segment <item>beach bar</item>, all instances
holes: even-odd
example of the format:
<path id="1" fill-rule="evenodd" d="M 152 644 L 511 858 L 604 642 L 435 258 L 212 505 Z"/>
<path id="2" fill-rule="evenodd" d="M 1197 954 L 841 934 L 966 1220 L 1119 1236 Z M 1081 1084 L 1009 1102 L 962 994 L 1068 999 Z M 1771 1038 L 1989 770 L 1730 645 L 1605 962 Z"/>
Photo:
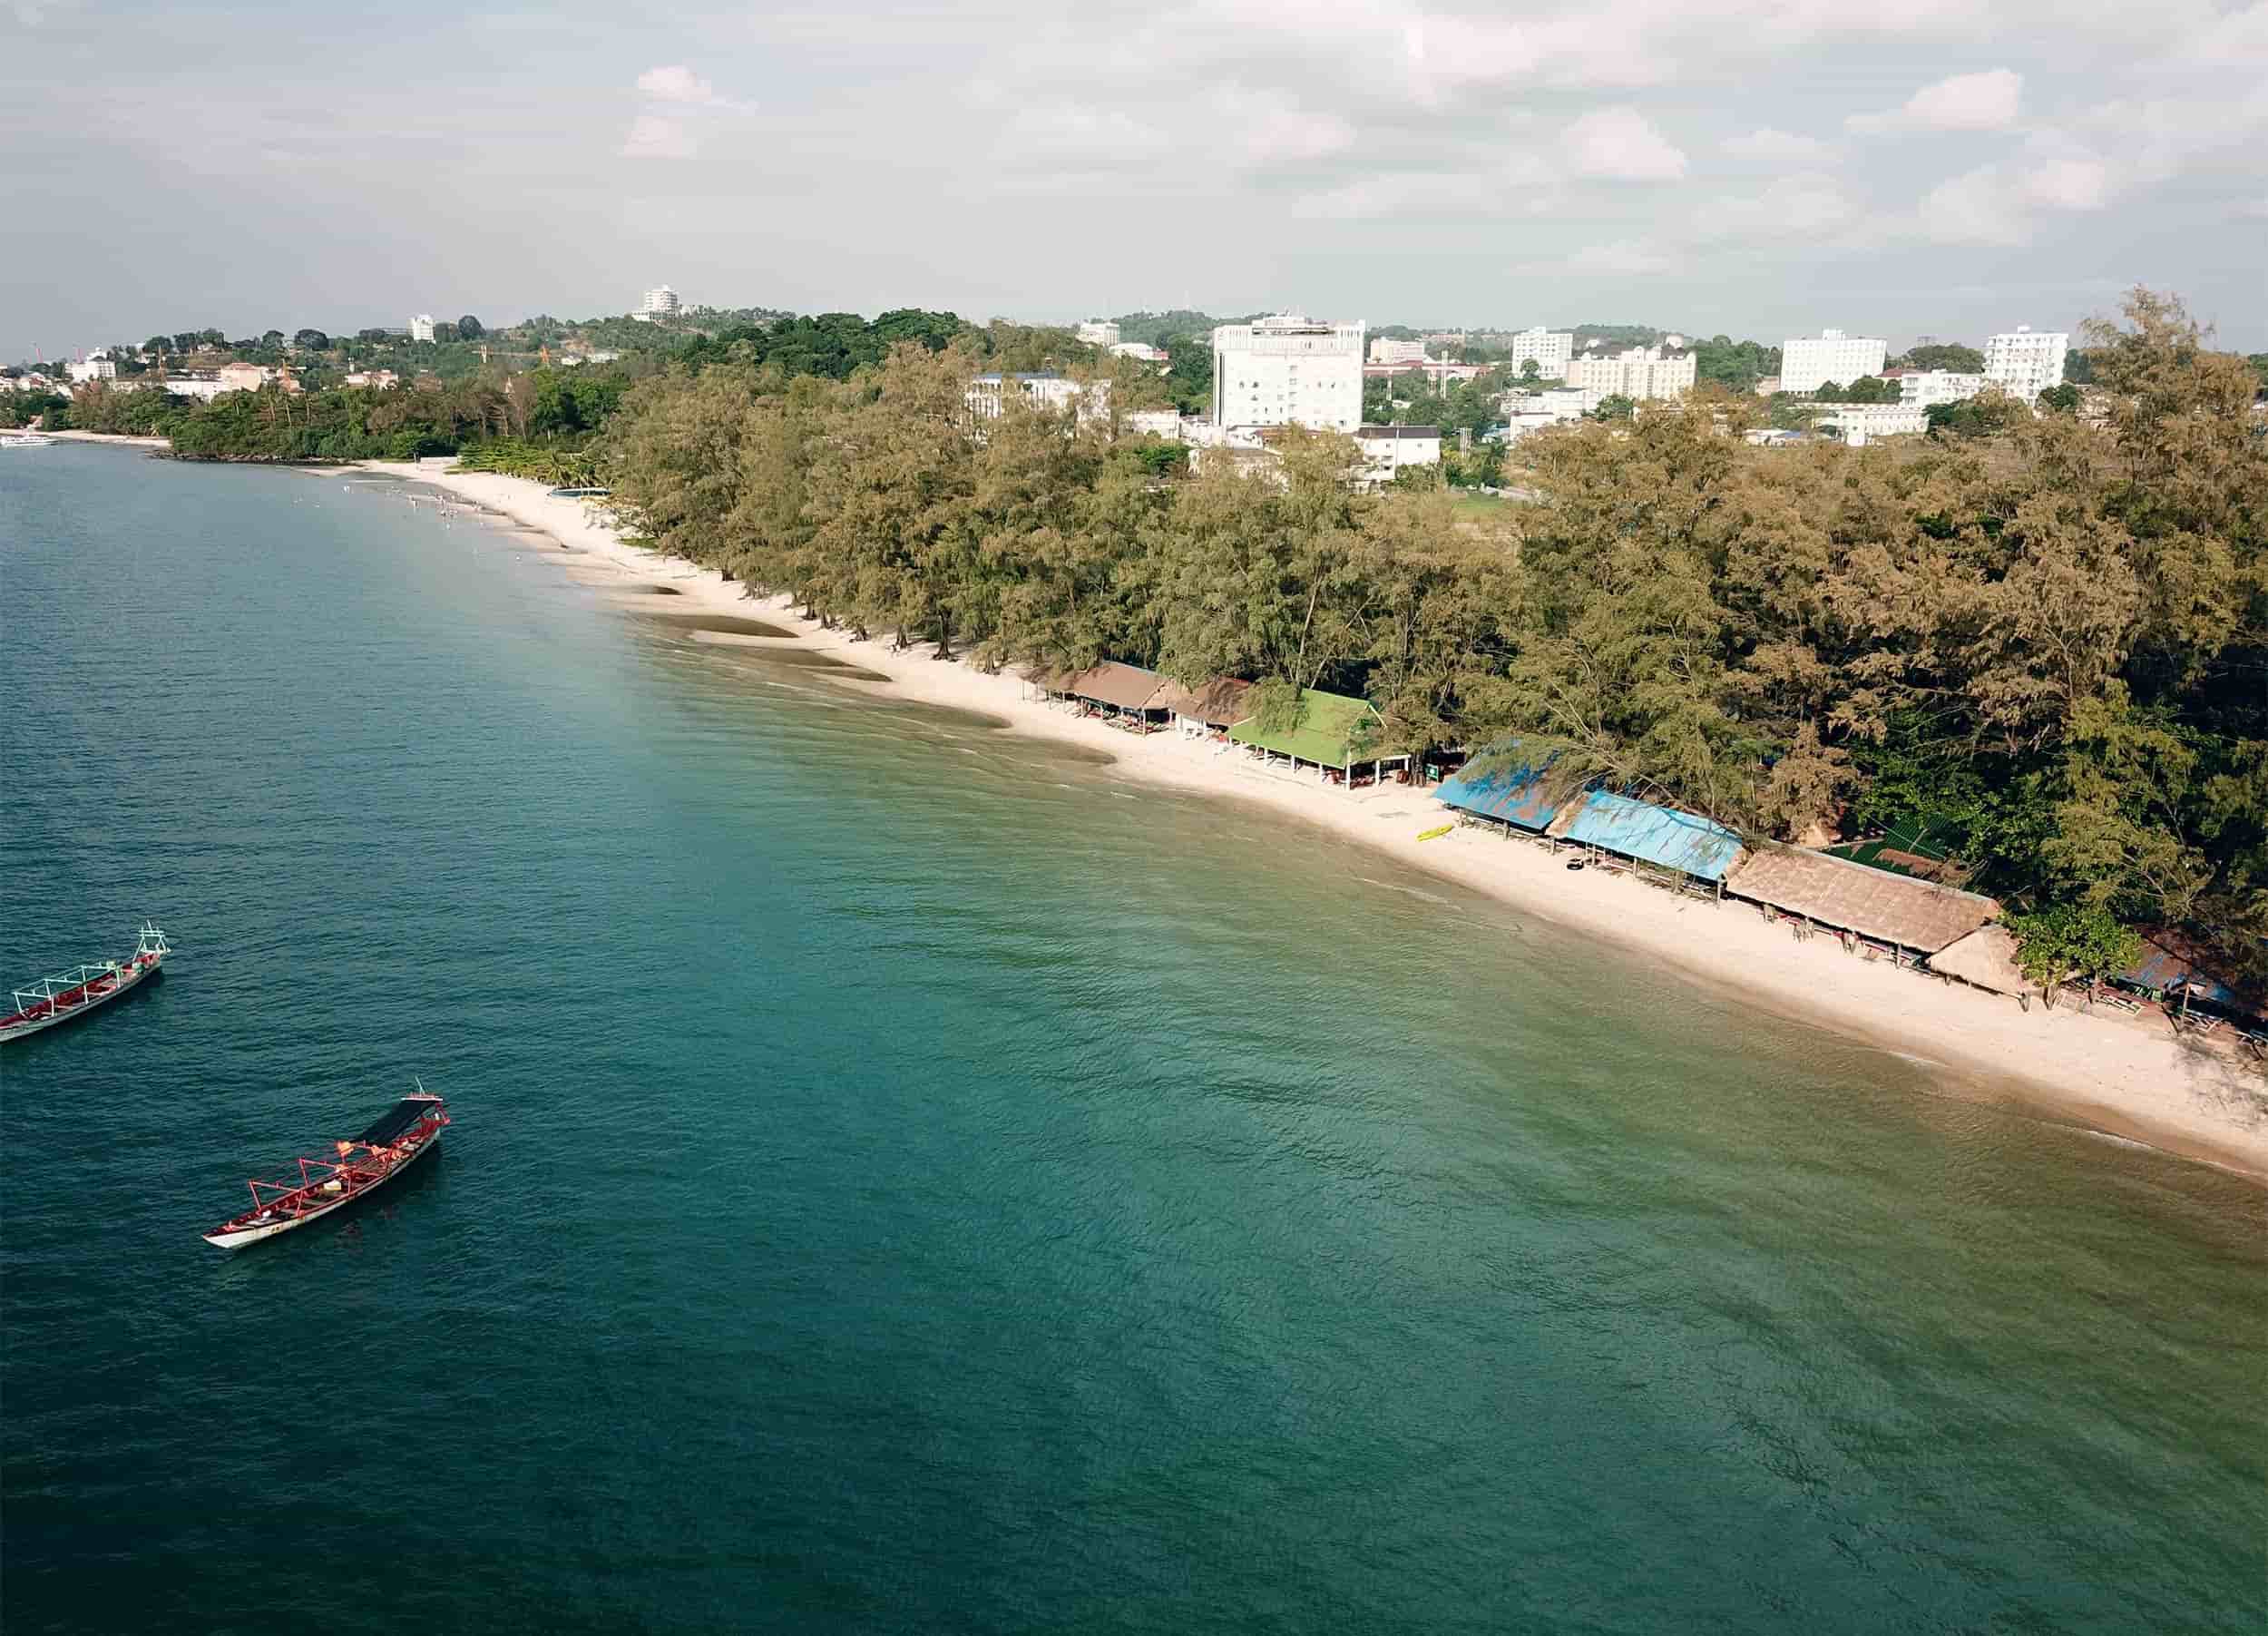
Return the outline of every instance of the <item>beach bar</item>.
<path id="1" fill-rule="evenodd" d="M 1127 728 L 1145 733 L 1165 723 L 1170 713 L 1167 696 L 1172 684 L 1159 672 L 1117 661 L 1105 661 L 1080 671 L 1034 672 L 1029 679 L 1045 697 L 1065 699 L 1110 717 Z"/>
<path id="2" fill-rule="evenodd" d="M 1295 726 L 1284 730 L 1266 730 L 1250 716 L 1229 728 L 1229 738 L 1271 766 L 1280 759 L 1295 771 L 1305 766 L 1315 769 L 1318 782 L 1341 782 L 1348 788 L 1384 779 L 1389 767 L 1397 767 L 1406 775 L 1412 759 L 1405 753 L 1378 756 L 1369 746 L 1384 723 L 1377 710 L 1365 700 L 1310 689 L 1300 692 L 1301 715 Z M 1369 769 L 1369 778 L 1359 775 L 1363 769 Z"/>
<path id="3" fill-rule="evenodd" d="M 1654 805 L 1602 790 L 1592 790 L 1550 823 L 1555 838 L 1598 853 L 1612 854 L 1637 865 L 1643 879 L 1648 867 L 1674 872 L 1670 885 L 1682 886 L 1690 881 L 1711 887 L 1721 898 L 1725 876 L 1740 857 L 1744 845 L 1738 834 L 1701 816 Z"/>
<path id="4" fill-rule="evenodd" d="M 2016 964 L 2018 945 L 2013 934 L 1997 923 L 1981 926 L 1929 958 L 1928 970 L 1983 989 L 2017 997 L 2028 1006 L 2029 995 L 2038 990 Z"/>
<path id="5" fill-rule="evenodd" d="M 1802 847 L 1769 847 L 1751 852 L 1725 878 L 1725 892 L 1800 922 L 1799 934 L 1813 924 L 1862 939 L 1900 964 L 1910 964 L 1946 948 L 1998 917 L 2001 906 L 1992 898 Z"/>

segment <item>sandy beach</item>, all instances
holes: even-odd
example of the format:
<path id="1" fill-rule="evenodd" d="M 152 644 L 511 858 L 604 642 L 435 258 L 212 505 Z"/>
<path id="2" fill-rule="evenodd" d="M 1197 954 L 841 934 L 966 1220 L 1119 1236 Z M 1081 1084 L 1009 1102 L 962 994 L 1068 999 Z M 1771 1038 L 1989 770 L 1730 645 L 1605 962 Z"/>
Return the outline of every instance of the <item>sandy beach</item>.
<path id="1" fill-rule="evenodd" d="M 2268 1182 L 2268 1084 L 2224 1046 L 2171 1037 L 2162 1018 L 2019 1005 L 2015 1001 L 1848 954 L 1830 936 L 1800 941 L 1744 903 L 1708 904 L 1659 891 L 1624 875 L 1569 871 L 1540 846 L 1463 828 L 1421 841 L 1452 816 L 1426 795 L 1402 785 L 1349 791 L 1261 768 L 1238 752 L 1162 732 L 1140 738 L 1038 700 L 1019 677 L 934 660 L 925 645 L 893 654 L 885 641 L 858 642 L 798 617 L 784 597 L 754 601 L 715 572 L 623 544 L 603 514 L 582 501 L 550 497 L 541 483 L 485 474 L 442 474 L 403 464 L 367 462 L 367 469 L 431 483 L 567 546 L 559 566 L 605 593 L 660 584 L 678 593 L 672 611 L 760 619 L 786 636 L 708 632 L 706 638 L 820 651 L 886 681 L 837 677 L 838 684 L 981 713 L 1015 730 L 1104 751 L 1127 776 L 1257 804 L 1390 854 L 1403 862 L 1563 926 L 1619 945 L 1789 1020 L 1823 1026 L 1890 1050 L 1931 1070 L 1949 1093 L 2019 1107 L 2039 1117 L 2146 1143 Z"/>

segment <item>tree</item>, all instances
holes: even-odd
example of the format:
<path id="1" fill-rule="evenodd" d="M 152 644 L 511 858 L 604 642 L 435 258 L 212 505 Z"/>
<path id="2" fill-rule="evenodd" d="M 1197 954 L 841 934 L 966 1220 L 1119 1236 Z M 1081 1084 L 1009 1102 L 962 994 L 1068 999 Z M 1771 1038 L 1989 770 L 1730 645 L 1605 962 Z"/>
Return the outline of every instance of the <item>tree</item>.
<path id="1" fill-rule="evenodd" d="M 1921 370 L 1940 370 L 1979 375 L 1984 368 L 1983 355 L 1972 348 L 1957 344 L 1928 344 L 1911 348 L 1901 359 L 1906 367 Z"/>
<path id="2" fill-rule="evenodd" d="M 1626 421 L 1633 418 L 1636 411 L 1636 402 L 1626 395 L 1610 394 L 1604 397 L 1589 417 L 1598 421 Z"/>
<path id="3" fill-rule="evenodd" d="M 2105 976 L 2132 967 L 2141 957 L 2144 946 L 2140 936 L 2101 908 L 2054 906 L 2034 913 L 2008 916 L 2007 924 L 2017 943 L 2017 964 L 2029 980 L 2038 985 L 2049 1004 L 2061 983 L 2075 978 L 2092 984 Z"/>
<path id="4" fill-rule="evenodd" d="M 319 351 L 328 350 L 331 345 L 330 338 L 322 330 L 303 327 L 293 335 L 293 344 L 301 348 Z"/>
<path id="5" fill-rule="evenodd" d="M 1876 404 L 1898 401 L 1901 394 L 1899 387 L 1885 379 L 1874 377 L 1862 377 L 1853 381 L 1845 391 L 1843 401 L 1854 404 Z"/>
<path id="6" fill-rule="evenodd" d="M 2077 387 L 2068 384 L 2045 388 L 2038 396 L 2038 406 L 2044 410 L 2068 415 L 2075 414 L 2081 399 Z"/>
<path id="7" fill-rule="evenodd" d="M 456 341 L 462 338 L 460 328 L 455 324 L 445 320 L 435 324 L 434 338 L 436 343 L 448 343 Z"/>
<path id="8" fill-rule="evenodd" d="M 264 332 L 260 338 L 260 345 L 270 348 L 279 348 L 284 343 L 285 338 L 283 332 L 279 329 L 272 328 Z"/>
<path id="9" fill-rule="evenodd" d="M 484 328 L 476 317 L 466 313 L 456 321 L 455 328 L 458 338 L 464 340 L 474 341 L 482 338 L 485 333 Z"/>
<path id="10" fill-rule="evenodd" d="M 164 354 L 173 350 L 173 338 L 162 334 L 153 336 L 143 344 L 142 350 L 149 353 Z"/>
<path id="11" fill-rule="evenodd" d="M 1523 381 L 1531 383 L 1540 379 L 1540 371 L 1539 360 L 1532 357 L 1523 359 L 1520 370 L 1520 377 Z"/>

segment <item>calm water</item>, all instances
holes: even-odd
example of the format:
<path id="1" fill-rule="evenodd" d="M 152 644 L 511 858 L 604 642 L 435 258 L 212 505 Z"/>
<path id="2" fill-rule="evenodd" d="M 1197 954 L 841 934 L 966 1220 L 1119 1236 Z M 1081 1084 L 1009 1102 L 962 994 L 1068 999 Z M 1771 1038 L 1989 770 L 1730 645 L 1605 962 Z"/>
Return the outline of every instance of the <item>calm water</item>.
<path id="1" fill-rule="evenodd" d="M 181 950 L 161 984 L 0 1061 L 0 1251 L 5 1253 L 5 1621 L 8 1631 L 268 1631 L 287 1609 L 330 1631 L 2258 1631 L 2266 1617 L 2261 1198 L 2215 1173 L 1942 1095 L 1897 1058 L 1754 1014 L 1342 845 L 1164 793 L 966 720 L 849 700 L 816 680 L 603 608 L 523 544 L 327 480 L 65 447 L 0 456 L 5 698 L 0 975 L 122 949 L 154 914 Z M 196 1233 L 241 1203 L 243 1178 L 361 1127 L 416 1073 L 449 1093 L 458 1122 L 439 1156 L 358 1217 L 227 1259 Z"/>

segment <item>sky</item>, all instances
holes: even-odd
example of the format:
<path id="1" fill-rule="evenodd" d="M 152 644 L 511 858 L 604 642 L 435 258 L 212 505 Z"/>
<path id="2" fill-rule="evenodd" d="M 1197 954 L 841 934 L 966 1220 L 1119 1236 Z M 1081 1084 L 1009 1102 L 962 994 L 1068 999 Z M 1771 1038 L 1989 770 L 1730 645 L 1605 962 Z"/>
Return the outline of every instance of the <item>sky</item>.
<path id="1" fill-rule="evenodd" d="M 1041 322 L 1174 306 L 1459 327 L 1627 321 L 1775 341 L 1830 326 L 1904 343 L 2076 326 L 2138 282 L 2180 294 L 2238 350 L 2268 348 L 2268 0 L 1559 0 L 1496 5 L 988 0 L 943 6 L 851 0 L 802 8 L 542 7 L 0 0 L 0 359 L 201 328 L 344 329 L 472 312 L 489 323 L 625 311 L 662 281 L 692 303 L 870 312 L 904 305 Z"/>

